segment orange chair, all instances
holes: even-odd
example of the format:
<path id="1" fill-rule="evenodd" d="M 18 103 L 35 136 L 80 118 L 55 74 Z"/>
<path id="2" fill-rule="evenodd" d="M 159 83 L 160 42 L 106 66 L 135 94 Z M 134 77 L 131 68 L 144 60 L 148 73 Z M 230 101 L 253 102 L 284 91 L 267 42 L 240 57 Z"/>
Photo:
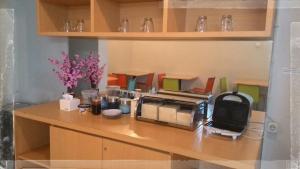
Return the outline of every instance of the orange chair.
<path id="1" fill-rule="evenodd" d="M 194 88 L 192 89 L 192 93 L 207 95 L 208 94 L 212 94 L 213 87 L 214 85 L 215 77 L 212 77 L 208 78 L 206 85 L 206 87 L 204 88 Z"/>
<path id="2" fill-rule="evenodd" d="M 147 77 L 146 82 L 137 82 L 137 88 L 139 88 L 143 90 L 141 91 L 148 92 L 152 87 L 153 80 L 154 76 L 154 73 L 151 73 L 147 75 Z"/>
<path id="3" fill-rule="evenodd" d="M 114 74 L 110 74 L 108 75 L 108 79 L 107 83 L 109 86 L 114 85 L 118 85 L 118 76 Z"/>
<path id="4" fill-rule="evenodd" d="M 166 74 L 165 73 L 161 73 L 159 74 L 158 75 L 158 80 L 157 78 L 158 84 L 158 89 L 162 89 L 163 88 L 163 84 L 164 76 L 166 76 Z"/>

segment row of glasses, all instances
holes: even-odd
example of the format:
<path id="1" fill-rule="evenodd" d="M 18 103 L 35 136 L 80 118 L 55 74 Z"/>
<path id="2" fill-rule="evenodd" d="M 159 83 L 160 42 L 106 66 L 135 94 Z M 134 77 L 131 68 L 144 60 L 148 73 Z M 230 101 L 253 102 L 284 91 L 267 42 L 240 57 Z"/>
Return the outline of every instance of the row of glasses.
<path id="1" fill-rule="evenodd" d="M 141 29 L 142 32 L 154 32 L 154 26 L 153 19 L 150 17 L 146 17 L 145 16 L 144 21 L 140 29 Z M 128 32 L 129 30 L 129 22 L 127 18 L 123 18 L 121 21 L 120 26 L 118 29 L 119 32 Z"/>
<path id="2" fill-rule="evenodd" d="M 233 24 L 232 15 L 223 15 L 221 19 L 221 29 L 224 33 L 225 32 L 233 31 Z M 195 29 L 196 32 L 206 32 L 207 30 L 207 16 L 200 16 L 197 21 Z"/>
<path id="3" fill-rule="evenodd" d="M 64 23 L 64 27 L 63 28 L 64 32 L 83 32 L 85 31 L 85 27 L 84 20 L 82 19 L 75 21 L 73 21 L 66 19 Z"/>

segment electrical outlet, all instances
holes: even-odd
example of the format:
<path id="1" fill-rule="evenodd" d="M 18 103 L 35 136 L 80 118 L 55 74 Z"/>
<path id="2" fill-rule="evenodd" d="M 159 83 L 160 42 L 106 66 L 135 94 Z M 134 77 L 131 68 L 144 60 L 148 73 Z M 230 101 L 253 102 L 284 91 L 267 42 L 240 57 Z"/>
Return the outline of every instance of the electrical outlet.
<path id="1" fill-rule="evenodd" d="M 267 126 L 267 131 L 270 133 L 277 133 L 278 131 L 278 124 L 275 122 L 269 122 Z"/>

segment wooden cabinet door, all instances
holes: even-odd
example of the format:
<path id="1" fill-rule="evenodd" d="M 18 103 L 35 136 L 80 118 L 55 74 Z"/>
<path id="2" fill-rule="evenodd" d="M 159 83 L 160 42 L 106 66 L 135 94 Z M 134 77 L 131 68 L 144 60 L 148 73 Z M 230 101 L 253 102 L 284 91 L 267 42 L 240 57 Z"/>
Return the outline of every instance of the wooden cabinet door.
<path id="1" fill-rule="evenodd" d="M 62 168 L 66 167 L 71 168 L 101 168 L 102 152 L 102 138 L 82 133 L 78 132 L 51 126 L 50 129 L 50 149 L 51 167 L 56 168 Z"/>
<path id="2" fill-rule="evenodd" d="M 103 169 L 171 169 L 171 156 L 169 153 L 161 152 L 154 150 L 121 142 L 116 141 L 108 139 L 103 139 Z"/>

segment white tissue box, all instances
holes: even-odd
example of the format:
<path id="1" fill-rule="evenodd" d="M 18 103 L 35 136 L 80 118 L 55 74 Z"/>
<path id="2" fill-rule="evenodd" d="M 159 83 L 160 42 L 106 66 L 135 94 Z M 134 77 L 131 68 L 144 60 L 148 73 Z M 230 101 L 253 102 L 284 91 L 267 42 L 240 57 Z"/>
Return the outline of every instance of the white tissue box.
<path id="1" fill-rule="evenodd" d="M 176 119 L 177 110 L 178 111 L 180 107 L 176 105 L 165 105 L 160 107 L 159 108 L 159 120 L 161 121 L 173 123 L 177 123 L 176 122 L 177 117 Z"/>
<path id="2" fill-rule="evenodd" d="M 141 117 L 142 116 L 144 118 L 152 119 L 157 120 L 158 118 L 158 109 L 160 105 L 161 104 L 151 103 L 146 103 L 142 105 Z"/>
<path id="3" fill-rule="evenodd" d="M 67 111 L 72 111 L 78 109 L 78 105 L 80 104 L 80 99 L 74 98 L 72 99 L 61 99 L 59 100 L 60 106 L 60 110 Z"/>
<path id="4" fill-rule="evenodd" d="M 195 111 L 189 110 L 181 110 L 177 112 L 177 124 L 188 126 L 192 126 L 191 125 L 193 121 Z"/>

